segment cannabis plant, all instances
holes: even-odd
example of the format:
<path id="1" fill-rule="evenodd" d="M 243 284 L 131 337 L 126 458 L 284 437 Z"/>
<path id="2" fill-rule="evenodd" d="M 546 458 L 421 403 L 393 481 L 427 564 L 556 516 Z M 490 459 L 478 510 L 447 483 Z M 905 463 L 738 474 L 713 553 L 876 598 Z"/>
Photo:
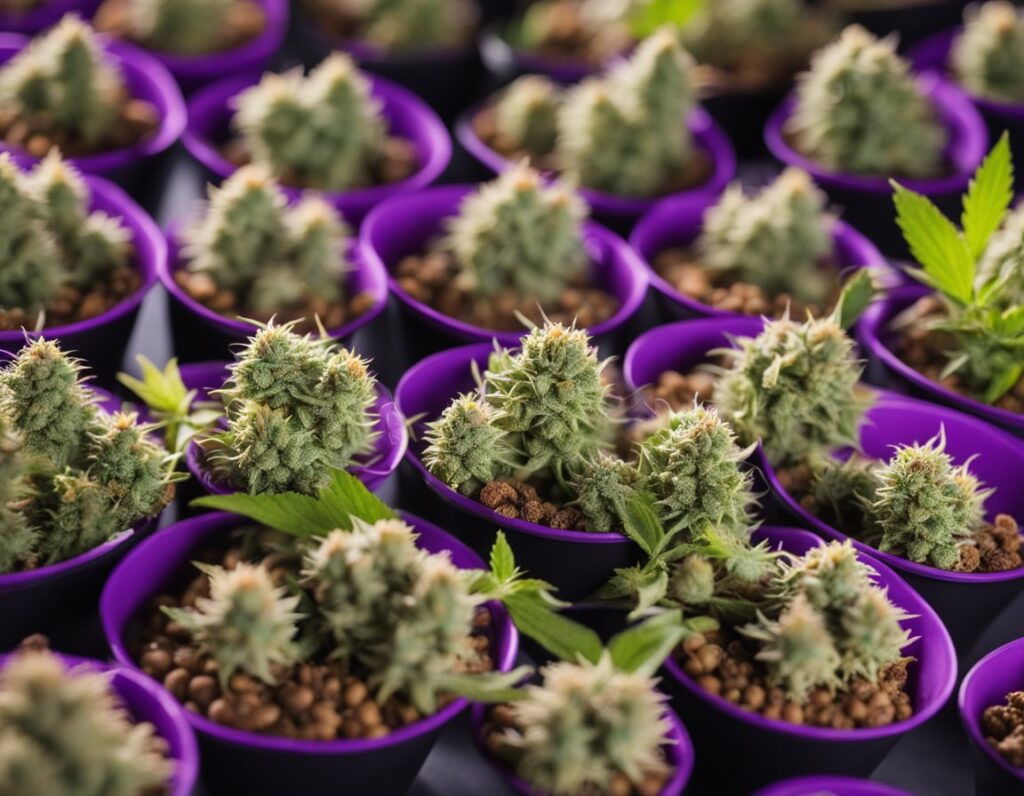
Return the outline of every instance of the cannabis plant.
<path id="1" fill-rule="evenodd" d="M 947 135 L 927 96 L 922 93 L 907 64 L 897 53 L 895 39 L 878 40 L 864 29 L 856 25 L 846 28 L 836 41 L 820 50 L 813 58 L 810 71 L 801 76 L 797 89 L 797 101 L 787 129 L 801 153 L 829 169 L 859 174 L 890 176 L 931 177 L 940 172 Z"/>
<path id="2" fill-rule="evenodd" d="M 348 56 L 337 52 L 330 55 L 306 76 L 300 68 L 281 74 L 266 73 L 257 85 L 242 92 L 235 100 L 236 108 L 235 123 L 253 162 L 264 166 L 283 183 L 329 191 L 344 191 L 372 183 L 386 135 L 386 129 L 378 101 L 372 95 L 370 83 Z"/>
<path id="3" fill-rule="evenodd" d="M 127 26 L 134 39 L 153 50 L 183 55 L 200 55 L 216 51 L 222 43 L 224 30 L 235 4 L 234 0 L 129 0 L 124 4 Z"/>
<path id="4" fill-rule="evenodd" d="M 19 119 L 31 117 L 45 121 L 55 133 L 93 147 L 100 145 L 109 137 L 119 118 L 119 107 L 125 88 L 117 68 L 109 63 L 95 34 L 89 26 L 75 15 L 67 15 L 54 27 L 35 39 L 0 69 L 0 98 L 7 112 Z"/>
<path id="5" fill-rule="evenodd" d="M 807 37 L 805 29 L 809 10 L 801 0 L 717 0 L 713 2 L 698 2 L 699 9 L 681 30 L 683 42 L 698 61 L 729 70 L 751 63 L 752 58 L 773 59 L 788 59 L 795 48 L 798 53 Z"/>
<path id="6" fill-rule="evenodd" d="M 559 113 L 558 159 L 565 175 L 586 187 L 619 195 L 653 196 L 663 191 L 671 180 L 680 173 L 692 155 L 693 143 L 686 127 L 686 119 L 695 101 L 690 75 L 693 60 L 680 46 L 678 36 L 669 29 L 663 29 L 643 41 L 627 61 L 613 67 L 607 75 L 588 79 L 568 92 Z"/>
<path id="7" fill-rule="evenodd" d="M 0 674 L 0 781 L 6 794 L 64 794 L 68 796 L 137 796 L 152 789 L 166 789 L 172 770 L 151 723 L 134 723 L 113 692 L 107 674 L 80 669 L 70 671 L 50 652 L 24 651 L 12 657 Z"/>
<path id="8" fill-rule="evenodd" d="M 445 483 L 465 495 L 475 495 L 486 484 L 496 479 L 510 474 L 515 460 L 507 439 L 508 435 L 496 422 L 498 412 L 488 402 L 473 394 L 464 394 L 456 398 L 442 413 L 439 419 L 428 424 L 423 460 L 429 470 Z"/>
<path id="9" fill-rule="evenodd" d="M 341 300 L 343 293 L 343 276 L 352 268 L 348 258 L 349 230 L 334 209 L 320 197 L 308 194 L 290 206 L 280 186 L 264 166 L 253 165 L 241 168 L 229 177 L 220 188 L 210 187 L 208 205 L 204 213 L 184 231 L 183 255 L 191 272 L 208 274 L 218 287 L 233 292 L 240 307 L 260 313 L 269 313 L 298 304 L 303 298 L 312 295 L 329 302 Z"/>
<path id="10" fill-rule="evenodd" d="M 784 292 L 805 301 L 819 301 L 824 297 L 828 286 L 820 268 L 822 258 L 831 251 L 831 220 L 825 212 L 826 196 L 813 185 L 807 173 L 790 167 L 754 197 L 746 197 L 740 184 L 732 185 L 704 216 L 702 231 L 696 242 L 702 264 L 713 272 L 726 272 L 745 282 L 756 285 L 771 296 Z"/>
<path id="11" fill-rule="evenodd" d="M 389 50 L 409 51 L 431 48 L 456 46 L 464 43 L 477 13 L 472 4 L 459 0 L 372 0 L 360 5 L 359 37 Z"/>
<path id="12" fill-rule="evenodd" d="M 330 339 L 295 334 L 294 323 L 279 325 L 270 324 L 259 329 L 230 366 L 231 376 L 220 393 L 227 411 L 227 429 L 207 441 L 212 465 L 232 483 L 250 493 L 294 491 L 313 495 L 328 481 L 330 469 L 352 467 L 357 457 L 371 450 L 375 438 L 373 405 L 376 399 L 376 380 L 367 369 L 367 362 L 348 349 L 334 345 Z"/>
<path id="13" fill-rule="evenodd" d="M 523 296 L 535 296 L 544 303 L 557 299 L 586 266 L 587 258 L 582 239 L 582 223 L 588 208 L 570 189 L 558 184 L 546 185 L 538 172 L 521 163 L 465 198 L 456 216 L 449 220 L 447 243 L 459 268 L 458 282 L 478 296 L 490 298 L 510 289 Z"/>
<path id="14" fill-rule="evenodd" d="M 0 573 L 12 572 L 21 562 L 32 559 L 38 539 L 38 530 L 30 525 L 28 519 L 18 508 L 22 500 L 28 496 L 28 485 L 26 479 L 26 462 L 22 452 L 22 440 L 7 427 L 7 419 L 0 414 Z"/>
<path id="15" fill-rule="evenodd" d="M 1015 104 L 1024 102 L 1024 18 L 1012 3 L 1001 0 L 992 0 L 979 6 L 968 8 L 964 29 L 954 42 L 950 55 L 950 64 L 960 84 L 972 94 L 998 101 Z"/>
<path id="16" fill-rule="evenodd" d="M 949 334 L 949 360 L 942 376 L 956 373 L 970 393 L 991 404 L 1013 388 L 1024 374 L 1024 305 L 1014 299 L 1021 294 L 1020 282 L 1022 273 L 1013 256 L 1013 238 L 1019 222 L 1013 221 L 1003 233 L 996 234 L 1006 217 L 1012 199 L 1013 167 L 1008 140 L 1005 133 L 979 168 L 963 200 L 962 229 L 958 229 L 928 198 L 893 182 L 897 221 L 910 250 L 922 269 L 911 272 L 914 276 L 935 289 L 943 302 L 944 314 L 930 321 L 931 328 Z"/>
<path id="17" fill-rule="evenodd" d="M 495 106 L 495 127 L 499 147 L 504 151 L 521 151 L 534 158 L 546 155 L 555 149 L 558 131 L 558 111 L 561 93 L 554 82 L 542 75 L 526 75 L 514 81 L 504 90 Z"/>

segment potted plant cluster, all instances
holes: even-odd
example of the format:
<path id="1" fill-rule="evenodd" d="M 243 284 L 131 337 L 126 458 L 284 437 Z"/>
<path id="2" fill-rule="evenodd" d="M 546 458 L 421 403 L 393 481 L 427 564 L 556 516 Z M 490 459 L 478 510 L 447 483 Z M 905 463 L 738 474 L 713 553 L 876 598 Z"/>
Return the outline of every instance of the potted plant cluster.
<path id="1" fill-rule="evenodd" d="M 516 81 L 460 120 L 456 134 L 467 151 L 492 171 L 501 172 L 523 157 L 529 157 L 538 168 L 557 172 L 577 182 L 598 219 L 620 227 L 628 224 L 664 195 L 691 192 L 714 197 L 734 175 L 735 156 L 727 139 L 697 104 L 691 76 L 693 61 L 670 28 L 660 29 L 640 43 L 627 59 L 614 63 L 607 72 L 565 89 L 543 76 L 527 76 Z"/>

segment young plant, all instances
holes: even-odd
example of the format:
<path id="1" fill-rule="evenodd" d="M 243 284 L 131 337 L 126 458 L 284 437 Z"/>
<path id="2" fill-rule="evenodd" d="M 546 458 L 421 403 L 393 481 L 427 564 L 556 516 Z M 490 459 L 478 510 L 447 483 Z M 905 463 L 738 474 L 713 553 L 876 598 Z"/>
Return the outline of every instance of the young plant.
<path id="1" fill-rule="evenodd" d="M 213 52 L 220 48 L 223 38 L 223 33 L 235 5 L 235 0 L 129 0 L 124 5 L 124 12 L 127 16 L 126 24 L 133 38 L 153 50 L 181 55 L 200 55 Z"/>
<path id="2" fill-rule="evenodd" d="M 828 169 L 857 174 L 917 177 L 933 177 L 940 171 L 947 134 L 927 96 L 922 93 L 906 61 L 896 54 L 896 39 L 879 40 L 860 26 L 852 25 L 844 30 L 837 40 L 820 50 L 813 58 L 810 71 L 802 75 L 797 87 L 797 101 L 787 129 L 799 151 Z"/>
<path id="3" fill-rule="evenodd" d="M 134 723 L 118 700 L 105 673 L 83 669 L 69 670 L 50 652 L 26 651 L 13 655 L 0 674 L 0 778 L 5 792 L 13 794 L 61 794 L 72 796 L 130 796 L 167 787 L 172 773 L 163 745 L 150 723 Z"/>
<path id="4" fill-rule="evenodd" d="M 227 410 L 228 429 L 211 437 L 207 445 L 212 466 L 231 482 L 249 493 L 295 491 L 312 496 L 327 483 L 331 468 L 350 468 L 359 456 L 371 450 L 375 439 L 373 406 L 377 398 L 376 380 L 367 369 L 367 362 L 346 348 L 335 346 L 330 339 L 296 335 L 291 324 L 262 326 L 230 366 L 231 376 L 220 394 Z"/>
<path id="5" fill-rule="evenodd" d="M 954 42 L 950 55 L 950 64 L 960 84 L 972 94 L 1001 102 L 1017 104 L 1024 101 L 1024 18 L 1012 3 L 1001 0 L 992 0 L 968 9 L 964 29 Z"/>
<path id="6" fill-rule="evenodd" d="M 80 142 L 90 147 L 99 146 L 110 137 L 119 118 L 119 105 L 126 90 L 118 69 L 109 63 L 95 32 L 76 15 L 67 15 L 54 27 L 35 39 L 0 69 L 0 96 L 6 112 L 19 119 L 30 117 L 43 121 L 52 134 Z"/>
<path id="7" fill-rule="evenodd" d="M 1006 217 L 1012 199 L 1013 167 L 1008 138 L 1004 133 L 980 167 L 964 197 L 960 230 L 926 197 L 893 183 L 898 226 L 921 269 L 912 272 L 916 278 L 935 289 L 943 301 L 944 315 L 931 321 L 931 328 L 950 335 L 949 360 L 942 376 L 957 374 L 971 394 L 992 404 L 1013 388 L 1024 375 L 1024 305 L 1012 299 L 1020 294 L 1021 271 L 1014 259 L 1001 256 L 1008 250 L 1012 252 L 1014 227 L 1008 227 L 1004 235 L 995 235 Z M 993 248 L 991 256 L 985 256 L 991 242 Z"/>
<path id="8" fill-rule="evenodd" d="M 558 131 L 558 111 L 560 100 L 560 90 L 552 80 L 540 75 L 526 75 L 514 81 L 504 90 L 495 106 L 495 125 L 499 148 L 505 151 L 521 151 L 534 158 L 546 155 L 555 149 Z"/>
<path id="9" fill-rule="evenodd" d="M 587 257 L 582 240 L 582 223 L 588 211 L 584 202 L 569 189 L 560 185 L 545 185 L 540 175 L 523 162 L 463 199 L 457 215 L 449 220 L 446 245 L 451 251 L 460 270 L 457 280 L 479 297 L 490 298 L 510 289 L 523 296 L 535 296 L 544 303 L 556 300 L 587 265 Z"/>
<path id="10" fill-rule="evenodd" d="M 692 156 L 693 144 L 686 126 L 686 119 L 695 102 L 690 76 L 693 60 L 681 47 L 677 35 L 667 28 L 657 32 L 642 42 L 627 61 L 616 66 L 605 76 L 586 80 L 567 94 L 559 114 L 558 158 L 564 175 L 584 186 L 618 195 L 635 196 L 655 196 L 664 190 L 671 180 L 678 176 Z"/>
<path id="11" fill-rule="evenodd" d="M 790 167 L 754 197 L 746 197 L 740 184 L 732 185 L 705 215 L 702 231 L 696 243 L 702 264 L 712 271 L 734 274 L 742 281 L 756 285 L 771 296 L 784 292 L 804 301 L 821 301 L 829 287 L 820 269 L 821 259 L 831 251 L 831 218 L 825 213 L 826 197 L 813 184 L 806 172 Z"/>
<path id="12" fill-rule="evenodd" d="M 300 68 L 281 74 L 265 73 L 259 84 L 242 92 L 235 100 L 236 108 L 235 123 L 253 162 L 265 166 L 280 182 L 327 191 L 343 191 L 372 184 L 386 135 L 386 127 L 378 102 L 372 95 L 370 83 L 348 56 L 336 52 L 330 55 L 305 77 Z"/>

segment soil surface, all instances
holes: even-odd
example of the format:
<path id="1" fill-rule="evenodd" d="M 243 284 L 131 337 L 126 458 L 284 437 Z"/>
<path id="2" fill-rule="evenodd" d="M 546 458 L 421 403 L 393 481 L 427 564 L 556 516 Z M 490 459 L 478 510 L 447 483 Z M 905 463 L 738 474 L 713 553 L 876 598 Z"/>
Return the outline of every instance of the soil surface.
<path id="1" fill-rule="evenodd" d="M 249 0 L 235 0 L 226 17 L 216 45 L 210 49 L 208 53 L 217 53 L 237 48 L 251 41 L 263 33 L 266 26 L 266 19 L 262 6 Z M 131 6 L 135 0 L 105 0 L 98 9 L 92 23 L 96 30 L 131 42 L 144 48 L 148 47 L 146 41 L 137 37 L 132 27 L 130 14 Z"/>
<path id="2" fill-rule="evenodd" d="M 1005 704 L 990 706 L 983 712 L 981 725 L 987 741 L 1003 758 L 1013 766 L 1024 767 L 1024 691 L 1018 691 L 1007 694 Z"/>
<path id="3" fill-rule="evenodd" d="M 299 4 L 304 12 L 310 16 L 318 32 L 335 39 L 363 39 L 365 32 L 366 4 L 360 0 L 303 0 Z M 464 6 L 460 2 L 461 41 L 466 44 L 470 43 L 477 26 L 478 12 L 474 4 L 470 3 Z M 406 51 L 414 48 L 408 47 Z"/>
<path id="4" fill-rule="evenodd" d="M 490 482 L 482 488 L 477 499 L 484 505 L 504 517 L 511 519 L 516 519 L 557 529 L 581 531 L 587 530 L 585 517 L 577 509 L 570 507 L 563 507 L 545 499 L 534 486 L 514 479 L 503 479 Z"/>
<path id="5" fill-rule="evenodd" d="M 542 37 L 529 52 L 556 61 L 567 61 L 586 64 L 598 68 L 609 59 L 630 49 L 634 43 L 625 28 L 620 29 L 609 25 L 610 35 L 592 36 L 584 18 L 579 0 L 555 0 L 550 3 L 546 16 L 547 28 Z"/>
<path id="6" fill-rule="evenodd" d="M 106 282 L 93 285 L 88 289 L 82 289 L 70 284 L 64 284 L 59 287 L 50 303 L 42 314 L 42 328 L 53 328 L 91 319 L 109 311 L 135 293 L 141 285 L 142 279 L 138 271 L 128 266 L 111 270 Z M 28 314 L 21 308 L 0 308 L 0 331 L 18 330 L 23 328 L 31 330 L 35 329 L 39 318 Z"/>
<path id="7" fill-rule="evenodd" d="M 689 409 L 697 399 L 703 404 L 713 404 L 716 377 L 711 373 L 699 370 L 684 374 L 670 369 L 660 375 L 656 384 L 646 387 L 644 391 L 647 403 L 656 409 L 659 404 L 666 404 L 670 409 L 677 411 Z"/>

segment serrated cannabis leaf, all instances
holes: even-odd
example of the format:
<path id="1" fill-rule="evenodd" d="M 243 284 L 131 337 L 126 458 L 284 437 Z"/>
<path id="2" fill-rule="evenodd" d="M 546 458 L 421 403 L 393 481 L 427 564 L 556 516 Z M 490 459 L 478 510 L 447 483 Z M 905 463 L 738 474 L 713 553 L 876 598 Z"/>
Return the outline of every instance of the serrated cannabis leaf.
<path id="1" fill-rule="evenodd" d="M 594 631 L 554 611 L 538 593 L 516 593 L 505 598 L 503 602 L 519 632 L 535 641 L 561 660 L 576 661 L 580 656 L 595 664 L 600 657 L 603 647 L 600 639 Z"/>
<path id="2" fill-rule="evenodd" d="M 496 703 L 505 703 L 521 699 L 526 696 L 526 690 L 515 687 L 531 675 L 533 670 L 528 666 L 521 666 L 507 673 L 497 672 L 475 673 L 450 673 L 442 679 L 442 689 L 477 702 Z"/>
<path id="3" fill-rule="evenodd" d="M 646 677 L 651 676 L 679 643 L 693 632 L 685 622 L 680 611 L 669 611 L 654 615 L 649 619 L 633 626 L 613 637 L 607 646 L 616 669 L 629 673 L 637 673 Z"/>
<path id="4" fill-rule="evenodd" d="M 963 199 L 963 210 L 961 223 L 967 244 L 975 261 L 982 255 L 991 236 L 1001 225 L 1011 205 L 1013 196 L 1013 167 L 1008 135 L 1005 131 L 986 157 L 971 181 L 968 190 Z"/>
<path id="5" fill-rule="evenodd" d="M 492 572 L 499 581 L 504 582 L 512 579 L 516 573 L 516 566 L 513 552 L 503 531 L 499 530 L 495 542 L 490 550 L 489 562 Z"/>
<path id="6" fill-rule="evenodd" d="M 624 529 L 627 535 L 640 546 L 643 551 L 649 556 L 655 556 L 665 541 L 666 533 L 653 507 L 654 499 L 652 495 L 638 494 L 629 501 L 626 507 L 623 519 Z"/>
<path id="7" fill-rule="evenodd" d="M 850 330 L 877 295 L 877 291 L 872 280 L 870 269 L 862 267 L 844 285 L 833 314 L 841 328 Z"/>
<path id="8" fill-rule="evenodd" d="M 244 493 L 205 496 L 193 501 L 190 505 L 236 513 L 280 531 L 304 538 L 325 534 L 336 529 L 351 530 L 353 516 L 371 524 L 383 519 L 395 519 L 398 515 L 365 487 L 356 477 L 340 469 L 332 469 L 330 483 L 321 490 L 316 497 L 291 492 L 276 494 L 249 495 Z"/>
<path id="9" fill-rule="evenodd" d="M 668 585 L 668 575 L 665 567 L 655 567 L 640 571 L 632 583 L 636 603 L 635 607 L 630 613 L 628 618 L 632 620 L 641 616 L 666 597 Z"/>

